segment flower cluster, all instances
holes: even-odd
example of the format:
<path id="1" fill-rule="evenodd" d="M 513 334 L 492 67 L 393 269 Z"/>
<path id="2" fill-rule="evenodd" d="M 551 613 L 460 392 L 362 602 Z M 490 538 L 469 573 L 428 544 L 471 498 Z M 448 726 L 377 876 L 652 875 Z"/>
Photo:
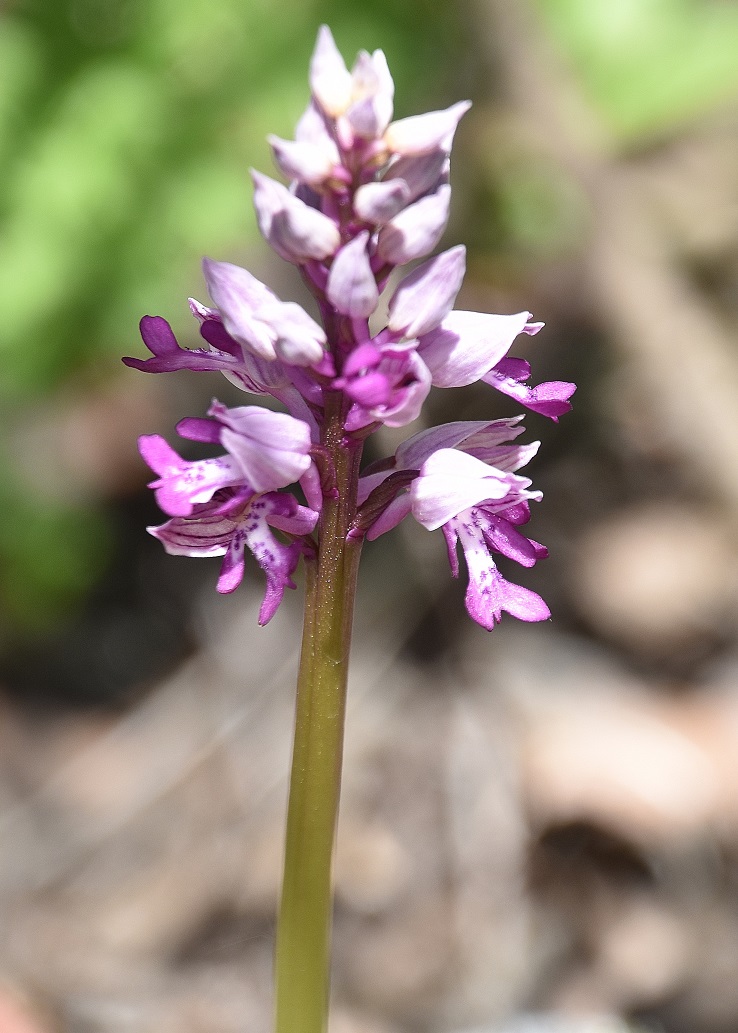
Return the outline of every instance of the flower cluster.
<path id="1" fill-rule="evenodd" d="M 124 359 L 130 367 L 156 373 L 179 369 L 220 372 L 248 394 L 274 397 L 287 412 L 274 412 L 255 405 L 230 409 L 214 401 L 207 419 L 184 419 L 177 430 L 185 438 L 219 444 L 226 454 L 197 462 L 186 462 L 157 435 L 141 438 L 141 453 L 158 478 L 151 484 L 169 521 L 151 530 L 171 553 L 195 556 L 224 555 L 218 590 L 229 593 L 240 583 L 247 547 L 266 573 L 267 588 L 259 623 L 273 616 L 301 555 L 319 548 L 322 508 L 335 487 L 326 440 L 328 412 L 340 414 L 343 447 L 357 448 L 379 426 L 403 427 L 416 419 L 431 388 L 463 387 L 481 380 L 554 421 L 569 409 L 574 385 L 557 381 L 529 387 L 530 365 L 507 354 L 516 336 L 540 331 L 528 312 L 506 315 L 452 311 L 465 271 L 465 250 L 460 245 L 428 259 L 445 230 L 450 205 L 449 160 L 453 134 L 469 103 L 392 122 L 394 85 L 383 52 L 360 53 L 349 72 L 327 27 L 320 29 L 310 68 L 311 100 L 292 141 L 269 137 L 275 162 L 290 186 L 253 171 L 255 210 L 260 231 L 279 256 L 297 266 L 317 302 L 321 324 L 295 303 L 284 302 L 242 267 L 206 259 L 203 272 L 213 307 L 189 302 L 205 345 L 196 349 L 182 349 L 164 318 L 144 316 L 140 331 L 151 357 Z M 469 576 L 466 609 L 477 622 L 490 630 L 506 611 L 527 622 L 545 619 L 550 612 L 538 595 L 503 579 L 492 556 L 497 554 L 530 567 L 547 552 L 519 529 L 529 518 L 529 503 L 542 497 L 519 472 L 538 447 L 513 443 L 523 429 L 519 419 L 456 423 L 421 432 L 402 443 L 394 456 L 362 472 L 348 537 L 375 539 L 410 514 L 427 529 L 444 531 L 453 575 L 458 575 L 458 544 L 464 552 Z M 425 259 L 402 279 L 389 297 L 387 325 L 378 330 L 370 324 L 395 267 Z M 299 482 L 305 505 L 285 489 Z"/>

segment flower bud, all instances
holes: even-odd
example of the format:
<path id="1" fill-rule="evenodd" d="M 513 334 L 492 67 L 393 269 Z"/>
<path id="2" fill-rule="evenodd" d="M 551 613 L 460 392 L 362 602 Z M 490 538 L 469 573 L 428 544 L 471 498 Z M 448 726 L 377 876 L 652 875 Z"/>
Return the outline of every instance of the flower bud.
<path id="1" fill-rule="evenodd" d="M 332 263 L 327 286 L 327 297 L 339 312 L 353 318 L 368 318 L 375 309 L 378 302 L 378 289 L 366 249 L 369 235 L 365 230 L 339 250 Z"/>
<path id="2" fill-rule="evenodd" d="M 453 305 L 465 273 L 465 249 L 462 244 L 430 259 L 414 270 L 401 281 L 390 302 L 388 328 L 395 333 L 401 333 L 407 338 L 417 337 L 433 329 L 447 316 Z"/>
<path id="3" fill-rule="evenodd" d="M 471 106 L 471 102 L 463 101 L 455 104 L 447 109 L 404 118 L 391 124 L 384 135 L 384 141 L 390 151 L 403 155 L 415 155 L 434 150 L 440 147 L 448 151 L 457 125 L 461 118 Z"/>
<path id="4" fill-rule="evenodd" d="M 311 445 L 310 429 L 304 422 L 284 413 L 275 412 L 253 405 L 229 408 L 214 399 L 208 412 L 220 426 L 220 442 L 237 464 L 242 476 L 255 491 L 267 491 L 277 489 L 297 481 L 312 464 L 309 454 Z"/>
<path id="5" fill-rule="evenodd" d="M 405 206 L 410 199 L 410 191 L 406 183 L 400 179 L 396 179 L 389 182 L 375 182 L 364 184 L 357 189 L 354 198 L 354 210 L 359 217 L 365 221 L 374 225 L 382 225 L 394 218 Z"/>
<path id="6" fill-rule="evenodd" d="M 393 265 L 401 265 L 426 255 L 436 247 L 447 225 L 450 207 L 451 189 L 450 185 L 443 185 L 435 193 L 425 197 L 406 208 L 381 229 L 378 239 L 377 252 L 382 260 Z"/>
<path id="7" fill-rule="evenodd" d="M 310 258 L 321 260 L 333 255 L 341 242 L 339 232 L 334 222 L 316 209 L 312 208 L 293 195 L 280 183 L 252 170 L 252 178 L 254 182 L 254 205 L 260 230 L 268 243 L 285 260 L 301 265 Z"/>
<path id="8" fill-rule="evenodd" d="M 407 185 L 409 193 L 408 201 L 413 201 L 429 192 L 433 192 L 443 183 L 448 182 L 449 166 L 448 152 L 440 147 L 424 154 L 399 157 L 390 167 L 384 177 L 383 183 L 388 185 L 392 182 L 402 181 Z"/>
<path id="9" fill-rule="evenodd" d="M 336 118 L 344 112 L 351 101 L 352 87 L 352 78 L 338 49 L 329 28 L 325 24 L 320 28 L 310 64 L 309 81 L 313 97 L 328 117 Z"/>
<path id="10" fill-rule="evenodd" d="M 248 272 L 234 265 L 205 259 L 203 265 L 208 290 L 220 313 L 225 329 L 235 340 L 263 359 L 273 360 L 278 357 L 289 364 L 301 366 L 312 365 L 322 360 L 326 338 L 323 329 L 295 303 L 284 303 Z"/>
<path id="11" fill-rule="evenodd" d="M 375 139 L 382 136 L 390 121 L 393 111 L 394 84 L 384 54 L 380 49 L 370 56 L 366 51 L 361 51 L 358 55 L 352 71 L 352 102 L 346 114 L 348 120 L 355 134 L 365 139 Z"/>
<path id="12" fill-rule="evenodd" d="M 281 172 L 290 180 L 295 180 L 315 186 L 320 185 L 330 176 L 336 162 L 335 157 L 329 150 L 315 143 L 288 141 L 270 134 L 267 139 L 272 149 L 274 160 Z"/>

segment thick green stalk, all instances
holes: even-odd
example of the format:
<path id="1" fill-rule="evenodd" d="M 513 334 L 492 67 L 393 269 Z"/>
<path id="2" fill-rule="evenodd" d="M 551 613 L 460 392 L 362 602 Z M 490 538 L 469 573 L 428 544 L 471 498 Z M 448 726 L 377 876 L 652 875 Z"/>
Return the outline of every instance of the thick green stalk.
<path id="1" fill-rule="evenodd" d="M 321 519 L 317 559 L 306 562 L 305 619 L 297 690 L 295 732 L 288 810 L 284 876 L 276 942 L 276 1033 L 325 1033 L 328 1015 L 332 892 L 331 868 L 340 789 L 348 661 L 360 542 L 346 542 L 346 532 L 355 513 L 361 445 L 357 442 L 345 442 L 340 395 L 329 400 L 324 440 L 335 464 L 337 499 L 326 498 Z"/>

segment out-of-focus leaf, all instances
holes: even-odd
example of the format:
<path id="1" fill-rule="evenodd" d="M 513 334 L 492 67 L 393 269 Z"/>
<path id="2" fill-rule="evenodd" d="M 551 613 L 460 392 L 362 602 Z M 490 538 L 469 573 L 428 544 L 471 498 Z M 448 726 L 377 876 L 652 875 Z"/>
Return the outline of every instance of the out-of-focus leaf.
<path id="1" fill-rule="evenodd" d="M 598 108 L 615 134 L 625 142 L 654 135 L 660 136 L 736 94 L 738 84 L 738 7 L 729 3 L 709 3 L 686 0 L 536 0 L 553 38 L 568 56 L 581 81 L 583 89 Z"/>
<path id="2" fill-rule="evenodd" d="M 44 380 L 55 370 L 65 338 L 56 332 L 59 318 L 84 299 L 85 288 L 99 261 L 99 250 L 110 236 L 136 217 L 138 169 L 151 160 L 151 153 L 166 118 L 166 103 L 147 74 L 123 65 L 110 65 L 92 69 L 75 79 L 31 149 L 16 165 L 7 185 L 8 214 L 0 241 L 0 309 L 5 314 L 1 342 L 4 375 L 1 391 L 6 394 Z"/>
<path id="3" fill-rule="evenodd" d="M 0 171 L 12 157 L 18 136 L 27 126 L 27 108 L 42 76 L 41 69 L 42 57 L 40 43 L 37 34 L 29 27 L 8 21 L 0 24 L 0 73 L 1 77 L 0 100 Z M 0 195 L 0 211 L 6 199 Z"/>
<path id="4" fill-rule="evenodd" d="M 15 625 L 28 631 L 37 631 L 67 615 L 70 608 L 77 604 L 99 579 L 110 551 L 110 529 L 100 513 L 79 508 L 64 508 L 46 501 L 42 507 L 17 495 L 3 503 L 3 533 L 0 537 L 0 605 L 4 613 Z"/>

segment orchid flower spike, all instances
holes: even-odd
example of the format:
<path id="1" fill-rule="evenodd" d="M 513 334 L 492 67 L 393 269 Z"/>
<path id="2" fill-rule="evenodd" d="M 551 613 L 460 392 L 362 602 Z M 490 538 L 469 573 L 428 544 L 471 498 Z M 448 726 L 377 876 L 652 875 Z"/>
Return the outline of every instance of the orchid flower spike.
<path id="1" fill-rule="evenodd" d="M 124 359 L 128 365 L 152 374 L 184 369 L 221 373 L 231 384 L 282 409 L 280 413 L 254 404 L 230 408 L 214 402 L 206 419 L 181 421 L 179 434 L 221 448 L 212 458 L 186 461 L 157 435 L 141 438 L 141 454 L 157 476 L 151 485 L 169 521 L 152 531 L 170 553 L 224 557 L 218 588 L 229 592 L 242 580 L 245 551 L 251 551 L 268 578 L 262 620 L 272 617 L 301 557 L 320 555 L 327 511 L 344 490 L 345 543 L 377 538 L 407 517 L 446 536 L 452 573 L 458 575 L 457 547 L 461 545 L 469 575 L 466 610 L 482 627 L 492 629 L 505 611 L 527 622 L 548 618 L 548 608 L 536 593 L 508 581 L 497 568 L 499 560 L 529 567 L 545 556 L 545 549 L 519 531 L 541 495 L 519 472 L 539 446 L 518 443 L 523 417 L 481 423 L 454 423 L 413 434 L 388 458 L 359 473 L 359 459 L 365 438 L 381 427 L 401 428 L 420 418 L 429 392 L 486 384 L 555 422 L 570 409 L 574 385 L 563 380 L 530 385 L 529 361 L 509 355 L 515 341 L 532 339 L 544 327 L 527 310 L 504 315 L 453 309 L 465 276 L 466 252 L 458 243 L 436 252 L 443 239 L 451 208 L 450 157 L 454 135 L 470 106 L 468 101 L 394 121 L 394 84 L 383 51 L 360 52 L 349 69 L 328 27 L 320 28 L 308 71 L 310 99 L 291 140 L 269 136 L 275 166 L 287 183 L 253 171 L 255 219 L 267 244 L 283 259 L 298 267 L 317 305 L 312 315 L 294 301 L 281 299 L 248 271 L 230 262 L 204 259 L 203 271 L 211 303 L 190 302 L 202 343 L 183 349 L 162 316 L 145 316 L 140 331 L 151 357 Z M 341 489 L 336 480 L 343 461 L 335 448 L 355 456 L 354 481 Z M 389 281 L 393 270 L 420 259 L 420 264 Z"/>

